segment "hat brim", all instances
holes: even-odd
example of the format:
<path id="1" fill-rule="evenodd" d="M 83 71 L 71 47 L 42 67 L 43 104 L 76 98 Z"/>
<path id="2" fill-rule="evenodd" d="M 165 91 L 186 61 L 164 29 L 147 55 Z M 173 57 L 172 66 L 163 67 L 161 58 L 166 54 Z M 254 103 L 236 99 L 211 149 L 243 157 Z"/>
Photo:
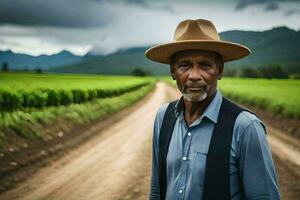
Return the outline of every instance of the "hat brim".
<path id="1" fill-rule="evenodd" d="M 146 57 L 152 60 L 157 62 L 166 64 L 170 64 L 170 59 L 173 54 L 181 51 L 188 50 L 202 50 L 213 51 L 219 53 L 222 57 L 224 62 L 236 60 L 244 57 L 250 54 L 250 49 L 240 44 L 224 41 L 218 41 L 196 40 L 190 40 L 188 41 L 179 41 L 155 46 L 148 49 L 145 53 Z"/>

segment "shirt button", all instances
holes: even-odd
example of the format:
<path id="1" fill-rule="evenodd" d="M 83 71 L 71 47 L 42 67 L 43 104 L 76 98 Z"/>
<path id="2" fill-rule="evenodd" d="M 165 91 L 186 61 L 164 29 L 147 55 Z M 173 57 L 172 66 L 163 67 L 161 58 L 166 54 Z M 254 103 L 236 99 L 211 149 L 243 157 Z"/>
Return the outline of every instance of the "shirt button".
<path id="1" fill-rule="evenodd" d="M 191 136 L 192 135 L 189 131 L 188 134 L 188 136 Z"/>
<path id="2" fill-rule="evenodd" d="M 185 160 L 183 161 L 187 160 L 187 157 L 183 157 L 182 160 Z"/>
<path id="3" fill-rule="evenodd" d="M 183 190 L 180 189 L 179 192 L 181 195 L 183 192 Z"/>

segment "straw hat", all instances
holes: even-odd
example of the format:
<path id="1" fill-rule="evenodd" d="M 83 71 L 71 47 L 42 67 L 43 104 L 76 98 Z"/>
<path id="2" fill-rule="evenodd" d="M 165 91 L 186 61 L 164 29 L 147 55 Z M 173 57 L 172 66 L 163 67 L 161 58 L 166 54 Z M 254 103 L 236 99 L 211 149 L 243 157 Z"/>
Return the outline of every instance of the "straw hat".
<path id="1" fill-rule="evenodd" d="M 157 62 L 166 64 L 170 64 L 170 58 L 174 53 L 185 50 L 204 50 L 213 51 L 219 53 L 222 57 L 224 62 L 236 60 L 244 57 L 250 54 L 250 49 L 240 44 L 235 43 L 227 41 L 221 41 L 219 35 L 213 23 L 207 20 L 202 19 L 192 20 L 188 19 L 180 22 L 175 31 L 173 41 L 169 43 L 159 45 L 149 48 L 145 53 L 146 57 L 152 60 Z"/>

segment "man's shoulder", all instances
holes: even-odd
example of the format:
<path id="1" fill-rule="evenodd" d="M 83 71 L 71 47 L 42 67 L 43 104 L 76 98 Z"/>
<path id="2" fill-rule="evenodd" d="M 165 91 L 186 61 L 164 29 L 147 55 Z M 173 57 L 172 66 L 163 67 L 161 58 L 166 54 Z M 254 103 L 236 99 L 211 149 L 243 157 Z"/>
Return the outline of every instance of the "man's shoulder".
<path id="1" fill-rule="evenodd" d="M 244 131 L 247 129 L 254 129 L 252 128 L 259 129 L 264 129 L 264 125 L 262 121 L 253 113 L 246 110 L 244 111 L 242 111 L 238 116 L 235 122 L 235 130 L 240 133 L 246 132 Z"/>
<path id="2" fill-rule="evenodd" d="M 165 103 L 159 107 L 156 113 L 155 124 L 156 126 L 161 127 L 163 120 L 165 116 L 166 111 L 168 107 L 170 104 L 171 103 L 175 101 L 173 101 L 171 102 Z"/>
<path id="3" fill-rule="evenodd" d="M 166 110 L 170 102 L 166 103 L 165 103 L 159 107 L 156 114 L 156 118 L 158 118 L 158 121 L 162 121 L 164 117 Z"/>
<path id="4" fill-rule="evenodd" d="M 235 128 L 244 129 L 248 127 L 249 126 L 254 123 L 263 124 L 261 120 L 255 115 L 255 113 L 248 109 L 244 107 L 242 107 L 237 103 L 228 99 L 226 100 L 230 102 L 232 102 L 231 103 L 233 107 L 232 110 L 235 106 L 238 110 L 242 110 L 241 111 L 238 115 L 235 121 Z M 224 98 L 223 99 L 224 101 Z"/>
<path id="5" fill-rule="evenodd" d="M 158 109 L 156 113 L 156 115 L 154 123 L 154 139 L 155 137 L 158 141 L 159 134 L 162 124 L 165 113 L 167 108 L 169 104 L 170 103 L 166 103 L 162 105 L 158 108 Z"/>

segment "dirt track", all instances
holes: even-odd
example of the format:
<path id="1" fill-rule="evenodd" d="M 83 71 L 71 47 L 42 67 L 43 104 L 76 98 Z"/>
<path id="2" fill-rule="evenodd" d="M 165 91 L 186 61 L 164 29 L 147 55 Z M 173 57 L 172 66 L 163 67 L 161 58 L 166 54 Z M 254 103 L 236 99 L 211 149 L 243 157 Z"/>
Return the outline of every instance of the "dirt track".
<path id="1" fill-rule="evenodd" d="M 102 199 L 106 200 L 115 199 L 147 199 L 150 169 L 151 132 L 154 116 L 157 109 L 162 103 L 167 101 L 176 97 L 175 89 L 171 88 L 163 83 L 158 83 L 156 89 L 151 98 L 136 110 L 121 120 L 114 123 L 110 128 L 100 131 L 98 135 L 64 157 L 52 164 L 44 168 L 14 189 L 7 192 L 0 196 L 0 199 L 45 200 L 51 199 L 56 200 Z M 299 140 L 291 140 L 294 142 L 288 142 L 292 139 L 278 137 L 279 131 L 274 129 L 268 124 L 268 139 L 274 154 L 274 159 L 279 179 L 280 188 L 282 195 L 282 199 L 299 199 L 300 193 L 300 155 L 299 150 L 295 147 L 300 146 Z"/>

